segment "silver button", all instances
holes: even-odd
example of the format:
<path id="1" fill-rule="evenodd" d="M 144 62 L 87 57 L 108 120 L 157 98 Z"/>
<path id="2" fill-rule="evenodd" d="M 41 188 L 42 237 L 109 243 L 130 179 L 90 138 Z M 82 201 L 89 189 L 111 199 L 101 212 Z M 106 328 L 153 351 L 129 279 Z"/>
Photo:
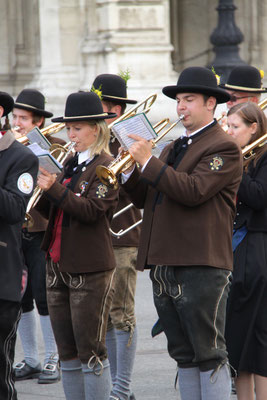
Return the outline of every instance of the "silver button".
<path id="1" fill-rule="evenodd" d="M 238 213 L 235 215 L 239 216 L 241 214 Z"/>
<path id="2" fill-rule="evenodd" d="M 234 225 L 236 225 L 236 222 L 234 222 Z"/>

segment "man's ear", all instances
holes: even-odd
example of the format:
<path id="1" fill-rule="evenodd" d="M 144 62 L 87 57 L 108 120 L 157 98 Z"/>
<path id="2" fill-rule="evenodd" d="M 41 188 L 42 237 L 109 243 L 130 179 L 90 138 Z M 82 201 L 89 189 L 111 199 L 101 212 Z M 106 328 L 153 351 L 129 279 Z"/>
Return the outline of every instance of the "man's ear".
<path id="1" fill-rule="evenodd" d="M 41 117 L 39 121 L 37 121 L 35 125 L 39 128 L 43 123 L 44 121 L 44 117 Z"/>
<path id="2" fill-rule="evenodd" d="M 121 105 L 117 105 L 119 104 L 115 105 L 112 109 L 112 112 L 116 113 L 119 118 L 121 115 L 122 109 Z"/>
<path id="3" fill-rule="evenodd" d="M 216 98 L 214 96 L 210 96 L 207 101 L 207 106 L 208 110 L 213 111 L 216 106 L 216 102 L 217 104 Z"/>

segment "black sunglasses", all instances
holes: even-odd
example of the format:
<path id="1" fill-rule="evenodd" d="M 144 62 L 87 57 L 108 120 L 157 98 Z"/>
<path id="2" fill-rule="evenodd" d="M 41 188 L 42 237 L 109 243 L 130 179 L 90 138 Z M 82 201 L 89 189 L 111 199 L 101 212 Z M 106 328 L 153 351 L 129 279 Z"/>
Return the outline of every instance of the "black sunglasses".
<path id="1" fill-rule="evenodd" d="M 240 99 L 248 98 L 253 97 L 251 95 L 247 96 L 238 97 L 234 95 L 231 95 L 230 100 L 232 102 L 234 102 Z"/>

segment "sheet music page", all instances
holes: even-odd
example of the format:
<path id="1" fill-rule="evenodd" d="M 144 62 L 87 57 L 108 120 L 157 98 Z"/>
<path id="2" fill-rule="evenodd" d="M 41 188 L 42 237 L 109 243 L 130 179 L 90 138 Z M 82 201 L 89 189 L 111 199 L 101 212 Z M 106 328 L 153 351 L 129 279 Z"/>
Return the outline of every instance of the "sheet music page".
<path id="1" fill-rule="evenodd" d="M 115 136 L 118 140 L 123 148 L 127 151 L 133 142 L 134 144 L 134 139 L 128 137 L 129 134 L 135 134 L 147 140 L 154 140 L 157 136 L 152 126 L 148 120 L 144 113 L 141 113 L 120 122 L 119 122 L 113 126 L 112 130 Z"/>
<path id="2" fill-rule="evenodd" d="M 39 167 L 41 167 L 45 169 L 47 171 L 52 174 L 57 174 L 61 172 L 62 166 L 60 169 L 59 165 L 61 164 L 55 162 L 56 160 L 49 154 L 43 154 L 38 157 L 39 161 Z"/>
<path id="3" fill-rule="evenodd" d="M 36 127 L 29 132 L 28 132 L 27 136 L 31 144 L 33 143 L 37 143 L 40 147 L 46 150 L 49 150 L 51 146 L 51 144 L 41 132 L 39 128 L 37 127 Z"/>
<path id="4" fill-rule="evenodd" d="M 37 143 L 33 143 L 28 146 L 29 149 L 38 157 L 39 161 L 39 165 L 51 173 L 60 173 L 63 167 L 48 151 L 40 147 Z"/>

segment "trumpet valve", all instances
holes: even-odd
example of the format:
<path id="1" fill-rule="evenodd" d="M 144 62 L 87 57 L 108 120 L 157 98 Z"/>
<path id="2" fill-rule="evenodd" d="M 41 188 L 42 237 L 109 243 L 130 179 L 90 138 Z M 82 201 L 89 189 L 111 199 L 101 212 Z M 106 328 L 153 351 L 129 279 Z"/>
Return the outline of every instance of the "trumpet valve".
<path id="1" fill-rule="evenodd" d="M 26 213 L 24 219 L 24 221 L 22 227 L 25 228 L 29 228 L 33 227 L 34 223 L 33 217 L 28 213 Z"/>

